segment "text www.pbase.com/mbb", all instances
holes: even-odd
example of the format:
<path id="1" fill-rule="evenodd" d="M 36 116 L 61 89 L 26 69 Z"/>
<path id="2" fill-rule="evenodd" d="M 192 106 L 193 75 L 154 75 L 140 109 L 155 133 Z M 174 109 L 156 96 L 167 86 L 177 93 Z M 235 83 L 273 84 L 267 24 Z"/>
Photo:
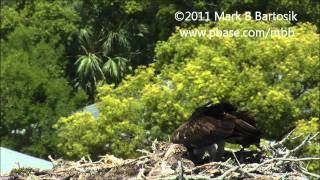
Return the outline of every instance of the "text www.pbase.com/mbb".
<path id="1" fill-rule="evenodd" d="M 210 29 L 181 29 L 180 28 L 179 33 L 181 37 L 193 37 L 208 38 L 210 39 L 216 37 L 256 37 L 263 38 L 279 36 L 283 37 L 287 37 L 294 36 L 294 31 L 289 27 L 290 28 L 272 29 L 271 28 L 265 29 L 248 29 L 244 30 L 240 29 L 220 29 L 216 28 Z"/>

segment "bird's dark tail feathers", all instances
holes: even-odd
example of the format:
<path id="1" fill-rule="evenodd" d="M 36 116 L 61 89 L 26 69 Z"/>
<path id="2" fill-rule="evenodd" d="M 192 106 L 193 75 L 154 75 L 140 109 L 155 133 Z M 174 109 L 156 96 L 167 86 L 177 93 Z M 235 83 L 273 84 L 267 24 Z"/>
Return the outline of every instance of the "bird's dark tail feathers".
<path id="1" fill-rule="evenodd" d="M 251 135 L 256 135 L 260 134 L 260 130 L 256 127 L 243 120 L 239 119 L 238 118 L 235 122 L 235 128 L 241 132 L 241 133 Z"/>

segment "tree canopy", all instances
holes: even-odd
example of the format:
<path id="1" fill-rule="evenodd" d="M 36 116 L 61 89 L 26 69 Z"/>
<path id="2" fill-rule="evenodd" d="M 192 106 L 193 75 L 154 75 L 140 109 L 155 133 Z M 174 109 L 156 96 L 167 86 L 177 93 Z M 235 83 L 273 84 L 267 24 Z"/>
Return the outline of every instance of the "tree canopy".
<path id="1" fill-rule="evenodd" d="M 199 37 L 185 38 L 180 36 L 178 32 L 171 36 L 168 41 L 159 42 L 156 48 L 156 62 L 148 66 L 138 68 L 133 75 L 126 76 L 124 80 L 116 87 L 112 85 L 100 86 L 97 104 L 102 113 L 99 117 L 90 128 L 97 127 L 91 132 L 101 138 L 101 145 L 106 145 L 105 150 L 121 156 L 134 156 L 138 148 L 155 139 L 167 139 L 177 126 L 188 119 L 194 109 L 209 100 L 216 102 L 226 100 L 231 102 L 241 109 L 253 112 L 258 121 L 258 126 L 265 131 L 265 138 L 274 139 L 282 135 L 295 126 L 298 120 L 306 120 L 317 119 L 319 114 L 319 76 L 314 74 L 319 71 L 319 50 L 318 45 L 319 41 L 315 26 L 308 24 L 300 24 L 294 27 L 295 37 L 248 38 L 228 37 L 218 37 L 211 39 Z M 64 134 L 89 125 L 77 115 L 60 119 L 56 125 L 60 135 L 60 146 L 64 145 L 61 152 L 82 155 L 92 152 L 87 149 L 80 153 L 74 146 L 91 148 L 90 141 L 80 141 Z M 276 29 L 292 25 L 285 23 L 271 23 L 248 21 L 237 22 L 223 21 L 213 28 L 243 28 Z M 201 29 L 209 28 L 210 24 L 196 28 Z M 77 127 L 66 121 L 78 122 Z"/>
<path id="2" fill-rule="evenodd" d="M 59 117 L 68 115 L 85 104 L 86 96 L 83 91 L 77 91 L 73 89 L 65 76 L 65 49 L 72 36 L 76 31 L 77 27 L 74 23 L 78 20 L 78 16 L 70 9 L 59 3 L 53 4 L 43 2 L 39 2 L 32 6 L 27 6 L 20 11 L 8 6 L 4 6 L 1 11 L 1 85 L 1 145 L 19 150 L 45 158 L 47 154 L 55 152 L 54 144 L 52 138 L 53 130 L 52 125 L 56 122 Z"/>

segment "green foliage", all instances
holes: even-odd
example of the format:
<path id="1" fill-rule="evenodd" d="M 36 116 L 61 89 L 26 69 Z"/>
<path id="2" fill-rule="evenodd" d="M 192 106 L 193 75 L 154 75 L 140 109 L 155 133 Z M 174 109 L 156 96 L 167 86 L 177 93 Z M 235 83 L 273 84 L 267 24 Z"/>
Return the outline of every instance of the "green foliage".
<path id="1" fill-rule="evenodd" d="M 1 13 L 0 17 L 1 25 L 0 24 L 1 32 L 1 39 L 6 36 L 9 32 L 13 31 L 16 26 L 22 21 L 22 18 L 17 11 L 16 12 L 13 8 L 6 6 L 2 7 L 1 8 Z"/>
<path id="2" fill-rule="evenodd" d="M 139 104 L 135 104 L 131 103 L 127 100 L 116 100 L 108 96 L 106 96 L 99 106 L 101 110 L 107 113 L 111 111 L 110 116 L 102 116 L 98 119 L 94 119 L 91 114 L 85 113 L 77 113 L 69 117 L 60 119 L 54 126 L 57 130 L 57 135 L 55 139 L 57 143 L 57 148 L 60 150 L 61 154 L 69 158 L 79 158 L 85 155 L 92 154 L 94 159 L 101 153 L 108 151 L 108 152 L 112 152 L 123 157 L 136 157 L 139 153 L 135 150 L 143 148 L 145 136 L 142 127 L 137 124 L 137 116 L 124 117 L 128 110 L 133 113 L 139 111 Z M 111 105 L 104 108 L 106 104 Z M 124 118 L 117 119 L 118 116 Z"/>
<path id="3" fill-rule="evenodd" d="M 318 55 L 319 51 L 318 46 L 319 40 L 314 27 L 309 24 L 302 24 L 293 28 L 295 33 L 294 37 L 251 38 L 217 37 L 211 39 L 200 37 L 184 38 L 178 33 L 174 34 L 167 42 L 160 42 L 156 49 L 156 62 L 148 67 L 141 67 L 136 70 L 134 76 L 129 75 L 116 87 L 112 85 L 105 85 L 99 88 L 99 98 L 98 102 L 101 114 L 97 120 L 101 127 L 108 127 L 107 135 L 112 138 L 106 139 L 104 143 L 114 142 L 121 142 L 122 146 L 126 146 L 128 154 L 124 154 L 119 145 L 106 150 L 117 155 L 133 156 L 138 144 L 150 143 L 154 139 L 167 139 L 177 126 L 186 120 L 195 108 L 209 100 L 216 102 L 223 100 L 230 101 L 241 109 L 253 112 L 257 118 L 259 127 L 264 129 L 266 138 L 276 138 L 280 136 L 293 126 L 298 119 L 311 119 L 319 115 L 319 101 L 318 90 L 319 76 L 314 76 L 319 69 Z M 223 21 L 213 28 L 226 29 L 236 28 L 241 29 L 276 29 L 289 26 L 289 24 L 270 23 L 247 21 L 233 22 Z M 117 127 L 109 128 L 113 125 L 122 127 L 125 134 L 133 132 L 140 134 L 143 129 L 142 135 L 131 136 L 127 142 L 119 135 Z M 197 28 L 200 29 L 208 29 L 210 25 Z M 120 123 L 129 124 L 125 126 Z"/>
<path id="4" fill-rule="evenodd" d="M 13 176 L 19 174 L 27 175 L 28 176 L 32 174 L 32 170 L 34 169 L 30 168 L 20 167 L 21 168 L 16 168 L 12 169 L 11 173 L 10 171 L 10 176 Z"/>
<path id="5" fill-rule="evenodd" d="M 53 125 L 59 117 L 67 115 L 83 104 L 86 96 L 82 91 L 76 92 L 70 87 L 67 80 L 63 78 L 64 70 L 61 66 L 61 61 L 64 50 L 63 46 L 55 44 L 59 41 L 59 38 L 54 36 L 50 37 L 51 42 L 47 42 L 47 37 L 41 37 L 41 35 L 36 27 L 27 27 L 19 24 L 14 31 L 7 36 L 7 40 L 1 43 L 1 126 L 0 134 L 1 138 L 1 146 L 4 146 L 43 157 L 54 152 L 52 141 Z"/>
<path id="6" fill-rule="evenodd" d="M 126 0 L 122 6 L 124 10 L 127 14 L 132 14 L 143 11 L 147 6 L 148 4 L 149 6 L 149 2 L 147 1 L 143 1 L 141 2 L 133 0 L 128 0 L 127 2 Z"/>
<path id="7" fill-rule="evenodd" d="M 76 158 L 81 157 L 85 155 L 89 152 L 94 152 L 101 149 L 101 143 L 103 139 L 105 139 L 104 135 L 99 131 L 99 127 L 98 122 L 93 118 L 91 114 L 87 113 L 75 113 L 71 117 L 65 118 L 61 118 L 58 123 L 53 126 L 60 129 L 57 132 L 58 135 L 56 140 L 57 146 L 63 152 L 64 152 L 67 157 L 72 158 Z M 74 141 L 75 138 L 78 141 Z"/>
<path id="8" fill-rule="evenodd" d="M 138 112 L 142 112 L 140 108 L 141 108 L 141 104 L 138 102 L 133 102 L 129 99 L 125 99 L 121 100 L 115 99 L 110 96 L 104 96 L 102 102 L 97 106 L 102 110 L 100 111 L 107 112 L 101 116 L 97 121 L 99 121 L 99 125 L 104 128 L 103 134 L 106 134 L 107 137 L 105 141 L 106 145 L 107 145 L 105 150 L 108 152 L 112 152 L 120 156 L 128 158 L 129 157 L 136 157 L 138 154 L 137 149 L 143 149 L 146 141 L 143 129 L 143 127 L 138 124 L 139 122 L 137 118 L 139 119 Z M 131 112 L 132 116 L 127 116 L 128 112 Z"/>
<path id="9" fill-rule="evenodd" d="M 73 7 L 62 1 L 56 1 L 52 3 L 44 1 L 37 1 L 33 3 L 26 3 L 22 9 L 14 6 L 4 6 L 2 11 L 1 9 L 1 32 L 6 36 L 2 36 L 1 39 L 5 37 L 17 27 L 19 26 L 34 27 L 36 31 L 37 36 L 40 37 L 46 38 L 46 40 L 52 40 L 49 38 L 57 36 L 61 38 L 59 40 L 66 44 L 69 43 L 74 33 L 77 32 L 77 26 L 74 24 L 80 20 L 78 14 L 74 11 Z"/>

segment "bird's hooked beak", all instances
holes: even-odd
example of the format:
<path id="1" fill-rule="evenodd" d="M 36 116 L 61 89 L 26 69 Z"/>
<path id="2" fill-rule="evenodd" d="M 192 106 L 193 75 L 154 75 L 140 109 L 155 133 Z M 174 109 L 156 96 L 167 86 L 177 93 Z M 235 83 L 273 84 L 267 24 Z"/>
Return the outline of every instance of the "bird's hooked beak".
<path id="1" fill-rule="evenodd" d="M 210 106 L 213 102 L 211 100 L 207 102 L 204 106 L 209 107 L 209 104 Z"/>

